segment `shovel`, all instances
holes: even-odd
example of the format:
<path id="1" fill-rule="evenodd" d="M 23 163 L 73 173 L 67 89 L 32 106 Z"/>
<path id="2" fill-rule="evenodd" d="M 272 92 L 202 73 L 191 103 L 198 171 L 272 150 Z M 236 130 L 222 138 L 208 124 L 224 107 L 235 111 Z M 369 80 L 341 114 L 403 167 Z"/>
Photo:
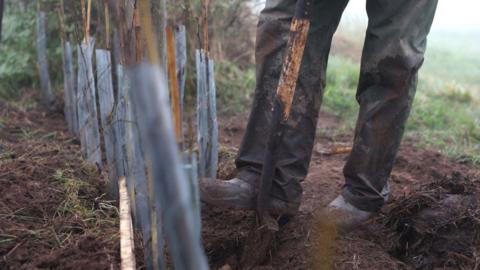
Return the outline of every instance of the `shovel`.
<path id="1" fill-rule="evenodd" d="M 275 175 L 275 168 L 278 157 L 277 149 L 281 142 L 291 110 L 292 104 L 305 47 L 310 26 L 309 16 L 313 4 L 313 0 L 298 0 L 296 4 L 295 13 L 294 17 L 292 21 L 285 55 L 283 61 L 281 74 L 275 97 L 273 108 L 271 124 L 268 136 L 264 159 L 259 192 L 257 199 L 257 225 L 250 233 L 247 239 L 241 261 L 243 269 L 250 269 L 264 262 L 273 246 L 276 234 L 279 230 L 278 220 L 273 216 L 269 207 L 269 201 L 272 184 L 272 180 Z"/>

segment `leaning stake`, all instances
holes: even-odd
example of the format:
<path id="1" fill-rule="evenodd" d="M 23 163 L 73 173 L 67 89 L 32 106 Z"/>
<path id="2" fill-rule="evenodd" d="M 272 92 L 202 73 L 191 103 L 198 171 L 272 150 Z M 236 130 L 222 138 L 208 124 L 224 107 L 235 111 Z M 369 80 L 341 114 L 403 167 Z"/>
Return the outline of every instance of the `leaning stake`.
<path id="1" fill-rule="evenodd" d="M 260 185 L 257 201 L 257 217 L 260 225 L 252 231 L 246 243 L 245 252 L 242 258 L 242 263 L 245 269 L 249 269 L 262 262 L 266 257 L 270 249 L 275 238 L 275 234 L 279 229 L 278 223 L 272 216 L 269 211 L 268 201 L 272 185 L 272 180 L 275 175 L 275 169 L 277 158 L 277 149 L 282 139 L 290 113 L 306 42 L 310 25 L 308 18 L 312 0 L 298 0 L 296 6 L 295 16 L 292 22 L 286 52 L 283 62 L 282 70 L 274 102 L 272 116 L 271 124 L 268 135 L 268 140 L 266 146 Z"/>
<path id="2" fill-rule="evenodd" d="M 127 189 L 126 181 L 125 177 L 121 177 L 119 181 L 119 189 L 120 199 L 119 203 L 120 221 L 120 239 L 121 261 L 121 270 L 132 270 L 136 269 L 136 263 L 134 253 L 134 244 L 133 227 L 131 217 L 131 208 L 128 194 Z"/>

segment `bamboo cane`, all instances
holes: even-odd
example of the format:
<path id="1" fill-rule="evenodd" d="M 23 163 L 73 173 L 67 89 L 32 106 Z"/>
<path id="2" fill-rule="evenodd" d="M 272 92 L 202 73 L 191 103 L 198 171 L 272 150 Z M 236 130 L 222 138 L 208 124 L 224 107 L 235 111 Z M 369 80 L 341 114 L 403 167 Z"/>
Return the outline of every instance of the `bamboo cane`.
<path id="1" fill-rule="evenodd" d="M 176 71 L 176 62 L 175 43 L 173 30 L 168 26 L 166 30 L 167 40 L 167 53 L 168 71 L 168 75 L 170 83 L 170 89 L 171 103 L 172 109 L 176 135 L 177 143 L 182 144 L 182 136 L 180 103 L 180 98 L 178 85 L 178 81 Z"/>

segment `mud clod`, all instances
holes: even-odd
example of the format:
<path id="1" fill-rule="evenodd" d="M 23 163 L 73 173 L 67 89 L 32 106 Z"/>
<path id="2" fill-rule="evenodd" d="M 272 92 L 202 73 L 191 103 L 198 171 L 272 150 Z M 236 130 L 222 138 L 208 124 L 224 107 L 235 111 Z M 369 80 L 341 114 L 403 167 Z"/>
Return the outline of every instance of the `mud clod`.
<path id="1" fill-rule="evenodd" d="M 475 180 L 458 172 L 454 172 L 452 175 L 424 185 L 409 195 L 398 199 L 387 207 L 384 214 L 376 222 L 386 229 L 383 236 L 388 236 L 381 241 L 387 247 L 390 253 L 416 269 L 452 268 L 457 269 L 473 269 L 479 263 L 480 231 L 480 210 L 476 193 Z"/>

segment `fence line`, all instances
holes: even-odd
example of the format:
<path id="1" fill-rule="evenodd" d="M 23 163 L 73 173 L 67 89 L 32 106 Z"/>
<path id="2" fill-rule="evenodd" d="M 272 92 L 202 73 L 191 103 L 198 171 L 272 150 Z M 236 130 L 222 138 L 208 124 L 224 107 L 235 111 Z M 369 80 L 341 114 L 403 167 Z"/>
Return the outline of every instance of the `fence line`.
<path id="1" fill-rule="evenodd" d="M 69 41 L 62 41 L 64 82 L 65 116 L 70 131 L 80 138 L 82 152 L 88 163 L 108 170 L 109 194 L 118 199 L 119 179 L 125 178 L 135 228 L 141 231 L 143 238 L 146 269 L 168 269 L 165 255 L 166 245 L 172 258 L 175 269 L 209 269 L 201 241 L 200 197 L 197 177 L 215 177 L 217 164 L 217 135 L 215 85 L 213 78 L 213 62 L 202 52 L 197 52 L 197 95 L 199 103 L 197 109 L 199 129 L 198 154 L 193 152 L 182 152 L 175 138 L 174 128 L 166 74 L 161 67 L 144 63 L 133 66 L 125 67 L 120 64 L 119 32 L 114 28 L 114 55 L 112 64 L 112 54 L 109 50 L 95 49 L 95 38 L 91 37 L 77 46 L 77 75 L 75 79 L 71 46 Z M 175 55 L 172 67 L 174 67 L 172 79 L 178 84 L 178 104 L 180 108 L 179 126 L 183 121 L 187 57 L 186 48 L 186 32 L 184 26 L 178 26 L 173 33 L 173 38 L 169 53 Z M 106 163 L 104 168 L 102 161 L 102 141 Z M 95 53 L 95 71 L 92 62 Z"/>

